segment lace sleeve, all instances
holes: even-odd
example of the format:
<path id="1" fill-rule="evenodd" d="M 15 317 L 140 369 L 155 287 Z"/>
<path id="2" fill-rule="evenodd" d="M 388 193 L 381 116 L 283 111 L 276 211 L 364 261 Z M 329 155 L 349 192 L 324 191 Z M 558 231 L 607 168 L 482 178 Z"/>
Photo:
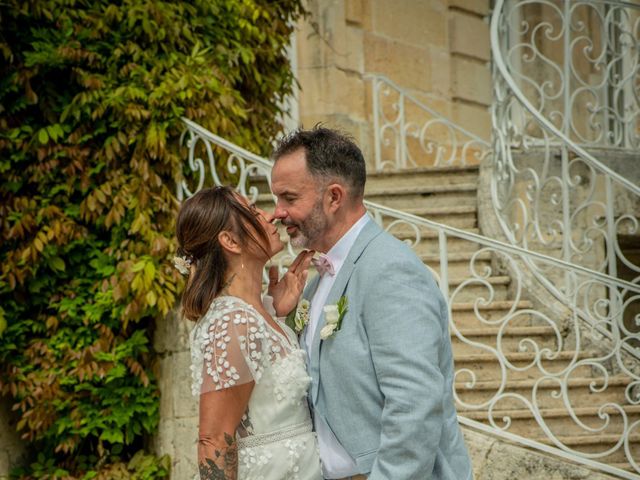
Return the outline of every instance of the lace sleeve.
<path id="1" fill-rule="evenodd" d="M 227 306 L 227 308 L 210 311 L 194 330 L 192 338 L 192 370 L 194 379 L 192 393 L 196 395 L 232 387 L 253 381 L 259 383 L 269 349 L 267 347 L 268 337 L 263 319 L 250 310 L 238 305 Z"/>

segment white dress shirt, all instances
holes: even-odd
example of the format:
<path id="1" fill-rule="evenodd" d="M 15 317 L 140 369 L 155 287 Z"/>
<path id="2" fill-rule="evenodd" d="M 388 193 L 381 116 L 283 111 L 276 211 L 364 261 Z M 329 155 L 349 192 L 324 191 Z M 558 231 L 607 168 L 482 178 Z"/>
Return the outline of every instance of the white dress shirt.
<path id="1" fill-rule="evenodd" d="M 335 271 L 334 275 L 327 274 L 323 275 L 319 282 L 315 293 L 310 302 L 309 323 L 306 330 L 304 340 L 310 355 L 317 324 L 328 295 L 343 264 L 356 239 L 363 228 L 371 218 L 365 213 L 326 254 L 333 266 Z M 318 438 L 320 457 L 322 462 L 323 474 L 326 479 L 338 479 L 358 474 L 356 462 L 338 441 L 329 427 L 319 416 L 314 415 L 314 423 Z"/>

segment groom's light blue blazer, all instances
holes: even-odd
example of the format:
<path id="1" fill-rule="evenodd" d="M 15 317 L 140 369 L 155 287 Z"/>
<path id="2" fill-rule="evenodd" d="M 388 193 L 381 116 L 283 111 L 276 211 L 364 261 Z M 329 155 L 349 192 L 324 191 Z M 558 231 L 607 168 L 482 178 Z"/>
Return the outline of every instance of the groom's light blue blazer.
<path id="1" fill-rule="evenodd" d="M 312 380 L 309 394 L 316 415 L 322 416 L 341 444 L 355 460 L 360 473 L 368 475 L 369 480 L 421 480 L 432 479 L 465 480 L 472 478 L 471 462 L 457 421 L 452 392 L 453 360 L 448 328 L 446 304 L 431 274 L 408 246 L 384 231 L 371 219 L 361 231 L 336 278 L 325 305 L 336 304 L 342 295 L 347 296 L 348 308 L 340 330 L 327 340 L 321 340 L 319 332 L 325 322 L 323 313 L 317 325 L 308 367 Z M 305 290 L 304 297 L 311 300 L 320 278 L 314 277 Z"/>

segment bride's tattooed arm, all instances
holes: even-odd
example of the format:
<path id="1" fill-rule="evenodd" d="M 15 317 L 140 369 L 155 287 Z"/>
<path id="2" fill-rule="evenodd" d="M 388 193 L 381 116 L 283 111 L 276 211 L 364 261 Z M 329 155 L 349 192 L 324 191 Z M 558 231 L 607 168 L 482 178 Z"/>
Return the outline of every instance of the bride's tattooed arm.
<path id="1" fill-rule="evenodd" d="M 236 480 L 237 476 L 237 444 L 235 438 L 227 433 L 224 433 L 224 445 L 216 445 L 206 441 L 200 440 L 200 456 L 199 471 L 201 480 Z"/>
<path id="2" fill-rule="evenodd" d="M 220 390 L 201 394 L 199 405 L 198 463 L 201 480 L 237 480 L 238 472 L 238 447 L 236 439 L 236 431 L 241 424 L 243 415 L 246 411 L 253 387 L 255 382 L 251 382 Z"/>

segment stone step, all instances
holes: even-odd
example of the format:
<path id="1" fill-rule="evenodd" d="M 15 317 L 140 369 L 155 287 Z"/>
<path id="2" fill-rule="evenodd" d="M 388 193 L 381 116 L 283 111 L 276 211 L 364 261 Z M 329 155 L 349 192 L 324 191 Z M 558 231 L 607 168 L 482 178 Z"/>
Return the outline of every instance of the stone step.
<path id="1" fill-rule="evenodd" d="M 509 315 L 513 318 L 509 321 L 509 325 L 513 327 L 518 326 L 532 326 L 531 316 L 527 313 L 516 313 L 524 310 L 534 308 L 530 301 L 521 301 L 517 303 L 511 300 L 505 301 L 494 301 L 487 305 L 478 303 L 476 308 L 476 302 L 454 302 L 451 306 L 451 313 L 454 324 L 458 329 L 471 328 L 482 328 L 489 327 L 493 324 L 499 324 Z"/>
<path id="2" fill-rule="evenodd" d="M 574 359 L 597 358 L 596 352 L 588 351 L 579 352 L 577 355 L 575 351 L 560 351 L 551 358 L 548 359 L 544 358 L 542 362 L 549 361 L 563 361 L 568 362 Z M 460 358 L 461 359 L 456 358 L 456 361 L 479 363 L 490 362 L 494 362 L 496 359 L 494 355 L 489 353 L 478 353 L 476 354 L 466 355 Z M 505 354 L 505 358 L 510 362 L 515 363 L 527 362 L 535 358 L 535 354 L 528 352 L 513 352 Z"/>
<path id="3" fill-rule="evenodd" d="M 460 329 L 459 333 L 466 338 L 477 337 L 481 338 L 486 337 L 496 339 L 502 329 L 503 338 L 514 338 L 521 337 L 542 336 L 546 337 L 550 335 L 555 335 L 556 330 L 552 327 L 538 326 L 513 327 L 509 326 L 503 329 L 499 327 L 469 328 Z M 451 332 L 451 337 L 455 336 L 454 332 Z"/>
<path id="4" fill-rule="evenodd" d="M 492 256 L 490 252 L 483 252 L 478 254 L 474 257 L 473 252 L 457 252 L 453 253 L 449 253 L 447 257 L 447 269 L 449 277 L 467 277 L 471 275 L 471 262 L 473 258 L 473 265 L 478 272 L 483 272 L 485 268 L 490 266 Z M 419 256 L 424 263 L 440 275 L 441 270 L 440 259 L 440 255 L 426 254 L 420 254 Z"/>
<path id="5" fill-rule="evenodd" d="M 368 185 L 365 191 L 365 196 L 371 195 L 380 196 L 386 195 L 391 196 L 416 195 L 425 196 L 442 193 L 443 194 L 461 192 L 477 192 L 477 181 L 466 183 L 444 184 L 427 185 L 419 184 L 415 184 L 403 186 L 384 186 L 374 187 Z"/>
<path id="6" fill-rule="evenodd" d="M 514 390 L 530 390 L 539 382 L 538 386 L 540 389 L 553 389 L 558 388 L 558 384 L 554 379 L 550 378 L 540 382 L 538 377 L 531 379 L 508 380 L 505 389 Z M 455 386 L 456 390 L 461 391 L 471 390 L 478 391 L 489 391 L 494 392 L 501 388 L 502 384 L 501 380 L 491 380 L 487 381 L 477 381 L 472 388 L 468 388 L 467 382 L 456 382 Z M 566 382 L 568 388 L 573 388 L 590 387 L 594 382 L 597 383 L 598 377 L 588 376 L 569 378 Z M 622 375 L 615 376 L 610 376 L 607 381 L 608 387 L 625 387 L 633 382 L 630 377 Z M 509 361 L 514 362 L 530 354 L 524 353 L 514 353 L 505 355 Z M 567 354 L 563 356 L 565 360 L 573 358 L 575 352 L 560 352 Z M 585 352 L 585 356 L 594 355 L 594 352 Z M 474 355 L 469 355 L 466 357 L 474 357 Z M 481 355 L 475 355 L 476 358 Z"/>
<path id="7" fill-rule="evenodd" d="M 631 381 L 628 377 L 618 376 L 609 377 L 607 388 L 601 392 L 595 387 L 603 385 L 603 380 L 590 376 L 579 376 L 565 380 L 567 401 L 560 394 L 561 388 L 559 382 L 563 377 L 541 379 L 543 373 L 528 379 L 514 379 L 508 378 L 504 383 L 494 378 L 500 378 L 499 367 L 495 365 L 497 371 L 492 380 L 476 381 L 474 385 L 466 375 L 459 374 L 455 386 L 456 393 L 462 401 L 460 408 L 464 410 L 485 410 L 490 402 L 495 410 L 521 410 L 525 405 L 522 398 L 532 402 L 532 396 L 535 390 L 535 404 L 541 409 L 565 409 L 568 400 L 572 407 L 603 406 L 608 402 L 624 405 L 628 403 L 625 396 L 625 391 Z M 507 376 L 511 374 L 512 370 L 508 370 Z M 500 393 L 499 400 L 494 399 Z M 459 364 L 455 366 L 459 370 Z"/>
<path id="8" fill-rule="evenodd" d="M 460 206 L 450 205 L 445 206 L 432 206 L 404 208 L 403 211 L 444 225 L 462 229 L 477 228 L 477 207 L 474 205 L 464 205 Z M 388 225 L 394 219 L 388 219 L 386 216 L 383 220 L 383 225 Z"/>
<path id="9" fill-rule="evenodd" d="M 494 419 L 506 417 L 511 418 L 512 422 L 519 420 L 536 420 L 534 415 L 529 408 L 511 409 L 513 410 L 494 409 L 492 412 Z M 589 406 L 573 408 L 573 413 L 579 418 L 593 417 L 598 418 L 599 413 L 602 411 L 611 415 L 617 415 L 618 411 L 612 407 L 604 407 Z M 559 418 L 563 419 L 567 417 L 568 413 L 567 409 L 563 408 L 544 408 L 539 410 L 540 415 L 545 419 Z M 464 407 L 460 407 L 456 410 L 466 417 L 474 420 L 483 421 L 487 419 L 487 411 L 481 410 L 471 410 Z M 619 405 L 627 415 L 640 415 L 640 405 L 628 405 Z"/>
<path id="10" fill-rule="evenodd" d="M 510 424 L 507 431 L 528 438 L 543 437 L 544 433 L 531 410 L 527 408 L 508 410 L 495 408 L 492 412 L 492 417 L 499 427 L 504 426 L 503 419 L 509 419 Z M 606 421 L 598 416 L 602 413 L 609 414 L 609 425 L 596 434 L 612 434 L 624 432 L 624 417 L 614 407 L 598 406 L 573 407 L 572 413 L 589 428 L 598 429 L 603 427 Z M 573 436 L 594 434 L 575 421 L 567 408 L 545 408 L 537 410 L 547 426 L 555 435 L 568 435 Z M 459 408 L 458 412 L 468 418 L 489 424 L 488 412 L 484 410 L 476 411 Z M 628 425 L 640 419 L 640 405 L 621 405 L 620 406 L 627 416 Z"/>
<path id="11" fill-rule="evenodd" d="M 370 188 L 365 191 L 365 199 L 375 203 L 402 210 L 428 205 L 433 206 L 462 205 L 475 206 L 477 202 L 477 183 L 469 183 L 471 184 L 435 185 L 419 185 L 379 188 Z"/>
<path id="12" fill-rule="evenodd" d="M 409 169 L 398 171 L 387 171 L 380 173 L 370 172 L 367 176 L 367 188 L 376 189 L 380 187 L 397 187 L 419 185 L 446 185 L 472 183 L 477 182 L 479 168 L 477 166 L 457 167 L 433 167 Z"/>
<path id="13" fill-rule="evenodd" d="M 474 205 L 471 206 L 467 205 L 456 205 L 432 206 L 426 205 L 428 206 L 421 206 L 403 209 L 406 212 L 418 216 L 426 217 L 443 216 L 454 216 L 472 214 L 470 215 L 475 215 L 477 211 L 477 207 Z"/>
<path id="14" fill-rule="evenodd" d="M 480 299 L 489 299 L 501 301 L 508 300 L 508 287 L 511 281 L 510 276 L 493 276 L 482 280 L 482 283 L 480 280 L 468 277 L 452 278 L 449 281 L 449 302 L 453 303 L 460 302 L 467 302 L 476 301 Z"/>
<path id="15" fill-rule="evenodd" d="M 457 334 L 452 331 L 451 336 L 453 350 L 455 355 L 461 355 L 472 354 L 478 350 L 475 346 L 467 344 L 464 340 L 497 348 L 498 333 L 502 332 L 501 341 L 501 351 L 505 353 L 531 351 L 533 348 L 531 341 L 539 348 L 548 348 L 553 351 L 558 348 L 556 335 L 556 331 L 553 327 L 539 326 L 512 327 L 510 322 L 507 327 L 503 329 L 496 327 L 474 328 L 467 328 L 459 330 Z"/>
<path id="16" fill-rule="evenodd" d="M 398 222 L 387 231 L 399 239 L 408 243 L 413 246 L 415 252 L 419 255 L 432 255 L 434 258 L 439 257 L 440 251 L 439 236 L 436 230 L 424 227 L 417 227 L 417 231 L 420 236 L 416 244 L 416 230 L 403 223 Z M 451 236 L 447 236 L 446 242 L 446 246 L 448 254 L 455 253 L 465 253 L 470 254 L 478 250 L 479 246 L 477 243 L 463 238 Z M 471 228 L 463 228 L 463 230 L 470 233 L 479 234 L 479 230 L 476 226 Z M 386 223 L 387 228 L 391 221 Z"/>
<path id="17" fill-rule="evenodd" d="M 513 366 L 506 369 L 507 381 L 514 381 L 538 379 L 544 376 L 559 375 L 569 367 L 572 361 L 591 359 L 596 358 L 594 352 L 584 351 L 579 353 L 569 350 L 557 352 L 550 352 L 552 359 L 543 353 L 538 356 L 533 352 L 508 352 L 504 354 L 506 361 Z M 498 355 L 489 349 L 476 346 L 475 353 L 460 355 L 454 355 L 456 370 L 468 369 L 476 376 L 476 380 L 484 386 L 484 390 L 493 388 L 500 383 L 495 379 L 502 379 Z M 591 368 L 587 366 L 580 366 L 575 369 L 572 376 L 588 378 L 593 378 Z M 467 378 L 459 378 L 459 382 L 466 382 Z M 542 371 L 538 364 L 542 365 Z"/>
<path id="18" fill-rule="evenodd" d="M 557 436 L 557 439 L 565 445 L 579 452 L 589 454 L 601 454 L 614 447 L 620 440 L 620 436 L 615 434 L 598 434 L 588 435 L 567 435 Z M 628 464 L 628 459 L 624 450 L 624 445 L 622 444 L 613 453 L 599 458 L 594 458 L 596 461 L 608 464 Z M 640 462 L 640 433 L 630 433 L 627 438 L 631 455 L 636 463 Z M 541 436 L 533 439 L 544 444 L 556 446 L 550 438 Z"/>

